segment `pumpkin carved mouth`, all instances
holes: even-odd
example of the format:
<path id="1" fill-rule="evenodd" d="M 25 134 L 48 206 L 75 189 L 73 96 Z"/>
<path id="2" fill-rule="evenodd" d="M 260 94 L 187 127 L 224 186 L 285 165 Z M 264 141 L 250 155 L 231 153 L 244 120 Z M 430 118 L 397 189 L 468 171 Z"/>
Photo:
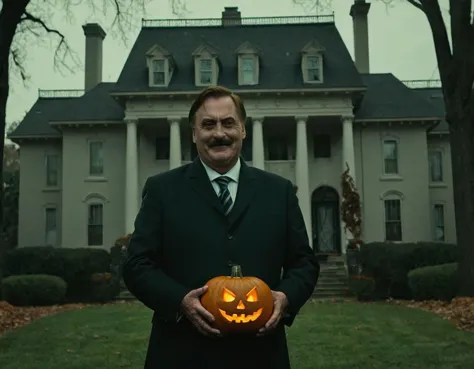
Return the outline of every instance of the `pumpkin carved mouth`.
<path id="1" fill-rule="evenodd" d="M 263 308 L 261 308 L 257 310 L 257 311 L 250 315 L 242 314 L 231 314 L 233 315 L 227 314 L 224 310 L 220 309 L 219 310 L 219 311 L 224 318 L 230 322 L 239 323 L 246 323 L 257 320 L 260 316 L 262 313 Z"/>

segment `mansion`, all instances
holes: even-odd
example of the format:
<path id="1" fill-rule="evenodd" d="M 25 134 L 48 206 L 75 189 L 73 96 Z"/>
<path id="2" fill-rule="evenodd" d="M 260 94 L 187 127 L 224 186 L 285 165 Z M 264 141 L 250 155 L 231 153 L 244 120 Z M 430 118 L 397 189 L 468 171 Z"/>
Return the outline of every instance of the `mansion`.
<path id="1" fill-rule="evenodd" d="M 116 82 L 102 82 L 102 49 L 106 34 L 99 24 L 90 23 L 83 26 L 85 38 L 85 90 L 52 91 L 40 90 L 38 99 L 9 138 L 20 145 L 21 160 L 19 214 L 19 246 L 53 245 L 60 247 L 110 247 L 118 237 L 133 231 L 133 223 L 140 206 L 142 188 L 148 177 L 190 163 L 197 155 L 187 117 L 193 99 L 206 85 L 223 85 L 241 96 L 247 109 L 247 137 L 244 142 L 242 157 L 249 165 L 284 176 L 298 187 L 297 195 L 315 253 L 336 254 L 345 252 L 345 237 L 340 217 L 341 175 L 348 165 L 362 200 L 363 236 L 364 241 L 424 241 L 455 242 L 454 208 L 449 138 L 440 86 L 418 81 L 401 81 L 390 73 L 369 73 L 368 17 L 370 4 L 356 0 L 348 10 L 354 22 L 354 61 L 343 41 L 332 16 L 244 18 L 236 7 L 226 7 L 219 19 L 143 20 L 141 30 Z"/>

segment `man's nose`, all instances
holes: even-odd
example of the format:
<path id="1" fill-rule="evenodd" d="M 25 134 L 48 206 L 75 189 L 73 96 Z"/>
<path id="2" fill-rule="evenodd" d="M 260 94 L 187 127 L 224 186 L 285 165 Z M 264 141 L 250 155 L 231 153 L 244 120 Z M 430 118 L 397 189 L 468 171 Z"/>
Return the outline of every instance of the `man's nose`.
<path id="1" fill-rule="evenodd" d="M 215 127 L 214 134 L 219 137 L 221 137 L 225 135 L 223 127 L 221 123 L 219 122 L 218 122 Z"/>

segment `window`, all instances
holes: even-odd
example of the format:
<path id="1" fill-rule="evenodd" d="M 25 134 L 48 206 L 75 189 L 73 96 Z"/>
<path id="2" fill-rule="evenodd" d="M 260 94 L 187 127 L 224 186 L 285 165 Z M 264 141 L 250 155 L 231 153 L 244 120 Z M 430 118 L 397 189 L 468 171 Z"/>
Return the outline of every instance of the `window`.
<path id="1" fill-rule="evenodd" d="M 383 143 L 384 167 L 384 173 L 393 175 L 394 174 L 398 174 L 399 169 L 398 166 L 398 142 L 395 140 L 385 140 Z"/>
<path id="2" fill-rule="evenodd" d="M 401 213 L 401 203 L 400 199 L 384 199 L 385 215 L 385 241 L 402 241 Z"/>
<path id="3" fill-rule="evenodd" d="M 326 134 L 317 134 L 314 137 L 313 145 L 314 144 L 313 150 L 315 159 L 316 158 L 330 158 L 331 156 L 331 136 Z"/>
<path id="4" fill-rule="evenodd" d="M 286 137 L 280 136 L 275 136 L 273 137 L 269 137 L 268 142 L 268 160 L 288 160 L 288 147 Z"/>
<path id="5" fill-rule="evenodd" d="M 439 150 L 433 150 L 429 152 L 429 163 L 430 181 L 433 182 L 442 182 L 443 180 L 443 175 L 442 156 L 442 152 Z"/>
<path id="6" fill-rule="evenodd" d="M 46 156 L 46 186 L 51 187 L 57 187 L 59 184 L 59 155 L 55 154 L 51 154 Z"/>
<path id="7" fill-rule="evenodd" d="M 199 81 L 201 85 L 211 85 L 213 80 L 213 60 L 211 59 L 200 59 L 199 62 Z"/>
<path id="8" fill-rule="evenodd" d="M 154 44 L 146 53 L 146 62 L 148 70 L 148 83 L 150 87 L 163 87 L 168 86 L 172 77 L 174 70 L 175 66 L 175 62 L 173 57 L 171 53 L 165 48 L 158 44 Z"/>
<path id="9" fill-rule="evenodd" d="M 169 160 L 170 156 L 170 139 L 167 137 L 157 137 L 155 141 L 155 148 L 156 152 L 155 157 L 156 160 Z"/>
<path id="10" fill-rule="evenodd" d="M 442 204 L 435 204 L 434 207 L 434 215 L 433 213 L 434 219 L 434 237 L 435 241 L 445 242 L 445 224 L 444 209 L 444 205 Z"/>
<path id="11" fill-rule="evenodd" d="M 50 246 L 57 246 L 57 209 L 53 207 L 49 207 L 45 209 L 45 245 Z"/>
<path id="12" fill-rule="evenodd" d="M 103 141 L 93 141 L 89 143 L 89 175 L 103 175 L 104 171 L 103 164 Z"/>
<path id="13" fill-rule="evenodd" d="M 246 85 L 252 85 L 256 83 L 256 61 L 254 57 L 250 56 L 246 56 L 241 58 L 241 84 Z"/>
<path id="14" fill-rule="evenodd" d="M 166 84 L 166 68 L 165 70 L 166 64 L 164 59 L 155 59 L 151 61 L 153 62 L 152 63 L 153 85 L 157 85 L 161 86 Z"/>
<path id="15" fill-rule="evenodd" d="M 261 50 L 255 45 L 247 41 L 245 41 L 237 47 L 236 53 L 238 57 L 238 81 L 239 85 L 254 85 L 258 84 L 259 76 L 259 58 L 261 54 Z"/>
<path id="16" fill-rule="evenodd" d="M 88 246 L 103 246 L 103 204 L 91 204 L 88 208 Z"/>
<path id="17" fill-rule="evenodd" d="M 322 80 L 321 75 L 321 56 L 317 56 L 316 55 L 312 56 L 307 56 L 306 59 L 306 81 L 309 82 L 319 82 Z"/>

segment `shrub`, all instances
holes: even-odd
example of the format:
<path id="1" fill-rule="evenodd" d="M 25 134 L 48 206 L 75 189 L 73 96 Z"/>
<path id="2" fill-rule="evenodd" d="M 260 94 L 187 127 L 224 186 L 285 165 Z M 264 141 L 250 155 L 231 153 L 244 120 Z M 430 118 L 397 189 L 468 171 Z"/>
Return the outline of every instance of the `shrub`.
<path id="1" fill-rule="evenodd" d="M 103 249 L 77 248 L 57 248 L 46 246 L 39 246 L 37 247 L 25 247 L 16 249 L 7 253 L 5 257 L 5 276 L 37 274 L 44 274 L 56 276 L 65 280 L 67 284 L 67 292 L 66 296 L 69 301 L 90 301 L 91 281 L 91 276 L 95 273 L 100 273 L 109 272 L 110 269 L 111 257 L 109 252 Z"/>
<path id="2" fill-rule="evenodd" d="M 39 306 L 52 305 L 64 303 L 67 289 L 67 284 L 62 278 L 55 276 L 38 274 L 38 275 L 30 274 L 32 275 L 19 275 L 7 277 L 2 280 L 2 295 L 5 300 L 12 305 L 23 306 Z"/>
<path id="3" fill-rule="evenodd" d="M 372 276 L 375 280 L 375 295 L 380 298 L 394 297 L 395 298 L 412 298 L 412 293 L 408 283 L 407 275 L 410 271 L 417 268 L 455 262 L 458 258 L 459 249 L 456 245 L 443 243 L 429 243 L 425 242 L 415 243 L 381 243 L 375 242 L 361 245 L 360 261 L 362 266 L 363 273 Z"/>
<path id="4" fill-rule="evenodd" d="M 375 282 L 373 278 L 363 275 L 354 275 L 349 277 L 349 281 L 348 286 L 350 292 L 356 295 L 359 301 L 369 301 L 374 299 Z"/>
<path id="5" fill-rule="evenodd" d="M 96 273 L 91 276 L 91 289 L 89 294 L 89 298 L 91 302 L 97 302 L 104 303 L 113 300 L 120 292 L 120 287 L 118 278 L 113 278 L 112 274 L 107 272 L 108 273 Z"/>
<path id="6" fill-rule="evenodd" d="M 418 268 L 413 270 L 408 273 L 408 283 L 413 294 L 413 298 L 417 300 L 442 300 L 449 301 L 457 295 L 458 287 L 458 263 L 448 263 L 446 264 Z"/>

